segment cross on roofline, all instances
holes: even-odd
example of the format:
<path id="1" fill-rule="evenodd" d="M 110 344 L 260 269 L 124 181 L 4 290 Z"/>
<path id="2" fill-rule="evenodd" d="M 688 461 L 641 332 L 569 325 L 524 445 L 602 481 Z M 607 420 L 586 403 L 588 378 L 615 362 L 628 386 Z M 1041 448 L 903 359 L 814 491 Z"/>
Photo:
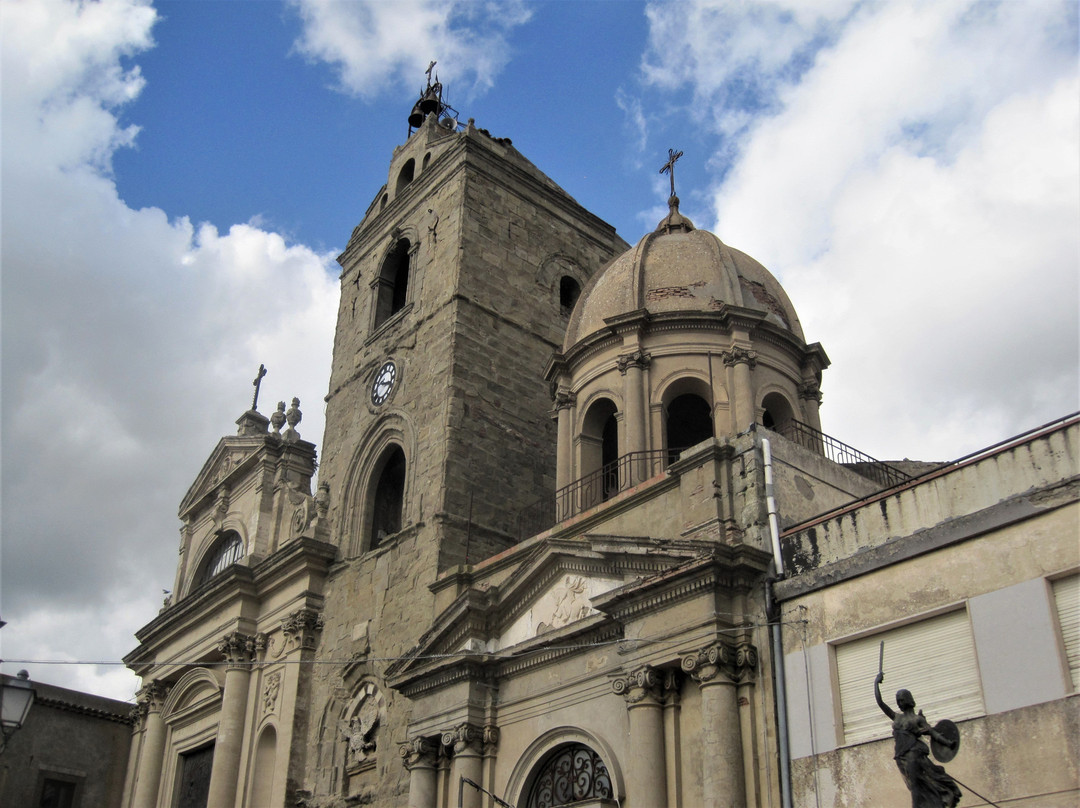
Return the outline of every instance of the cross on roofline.
<path id="1" fill-rule="evenodd" d="M 658 172 L 662 174 L 667 173 L 670 175 L 670 197 L 676 197 L 675 189 L 674 170 L 676 161 L 683 156 L 683 152 L 673 149 L 669 149 L 669 159 Z"/>
<path id="2" fill-rule="evenodd" d="M 438 61 L 432 60 L 429 65 L 426 71 L 428 85 L 431 86 L 431 78 L 432 72 L 434 68 Z"/>
<path id="3" fill-rule="evenodd" d="M 260 390 L 261 381 L 267 373 L 267 371 L 264 365 L 260 364 L 256 377 L 253 382 L 255 389 L 251 410 L 253 411 L 257 411 L 257 402 Z"/>

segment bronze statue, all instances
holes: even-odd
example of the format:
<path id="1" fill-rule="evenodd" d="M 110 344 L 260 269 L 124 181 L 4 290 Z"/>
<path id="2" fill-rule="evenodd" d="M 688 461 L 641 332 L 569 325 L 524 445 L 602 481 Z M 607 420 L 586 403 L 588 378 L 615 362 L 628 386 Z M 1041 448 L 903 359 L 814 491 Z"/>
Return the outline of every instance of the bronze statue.
<path id="1" fill-rule="evenodd" d="M 962 797 L 959 787 L 943 768 L 930 760 L 930 751 L 920 736 L 929 736 L 935 757 L 945 763 L 953 758 L 959 745 L 959 733 L 954 723 L 946 720 L 931 728 L 922 711 L 915 712 L 915 700 L 907 689 L 897 691 L 896 699 L 900 712 L 896 712 L 883 701 L 879 686 L 885 677 L 880 667 L 874 686 L 877 703 L 886 716 L 892 720 L 894 743 L 894 760 L 912 796 L 912 808 L 954 808 Z"/>

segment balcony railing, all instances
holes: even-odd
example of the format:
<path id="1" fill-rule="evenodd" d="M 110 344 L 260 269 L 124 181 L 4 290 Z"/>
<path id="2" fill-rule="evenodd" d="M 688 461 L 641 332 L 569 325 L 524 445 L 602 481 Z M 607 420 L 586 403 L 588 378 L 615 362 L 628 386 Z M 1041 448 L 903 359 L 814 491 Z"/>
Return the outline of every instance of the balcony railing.
<path id="1" fill-rule="evenodd" d="M 799 421 L 792 419 L 781 425 L 770 429 L 791 441 L 826 457 L 836 463 L 843 465 L 886 488 L 906 482 L 911 476 L 854 448 Z"/>

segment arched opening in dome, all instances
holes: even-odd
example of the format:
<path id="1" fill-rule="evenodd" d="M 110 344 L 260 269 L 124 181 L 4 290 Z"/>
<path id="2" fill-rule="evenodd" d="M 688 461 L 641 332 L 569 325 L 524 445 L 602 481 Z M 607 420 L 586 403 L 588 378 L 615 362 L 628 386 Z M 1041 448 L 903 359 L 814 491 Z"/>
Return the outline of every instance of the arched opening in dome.
<path id="1" fill-rule="evenodd" d="M 762 402 L 762 409 L 761 424 L 766 428 L 778 432 L 784 432 L 794 419 L 793 408 L 785 397 L 779 393 L 774 392 L 765 396 Z"/>
<path id="2" fill-rule="evenodd" d="M 588 507 L 611 497 L 619 491 L 618 468 L 619 453 L 617 407 L 610 399 L 603 398 L 596 401 L 590 406 L 584 418 L 580 437 L 581 455 L 581 477 L 598 474 L 593 490 L 582 492 L 589 501 L 582 507 Z"/>
<path id="3" fill-rule="evenodd" d="M 674 462 L 684 450 L 714 436 L 711 407 L 702 397 L 692 393 L 685 393 L 674 398 L 667 406 L 666 430 L 668 457 L 668 462 Z"/>
<path id="4" fill-rule="evenodd" d="M 577 281 L 571 276 L 563 276 L 560 280 L 560 306 L 561 314 L 565 317 L 569 317 L 581 293 L 581 288 Z"/>
<path id="5" fill-rule="evenodd" d="M 373 327 L 377 328 L 393 315 L 405 307 L 407 296 L 410 271 L 411 247 L 409 240 L 404 238 L 399 240 L 385 257 L 376 284 L 376 295 L 375 316 Z"/>
<path id="6" fill-rule="evenodd" d="M 406 465 L 404 453 L 398 445 L 392 445 L 385 451 L 376 467 L 376 482 L 373 495 L 372 510 L 371 538 L 368 549 L 373 549 L 390 536 L 400 531 L 402 527 Z"/>
<path id="7" fill-rule="evenodd" d="M 395 189 L 395 196 L 401 193 L 407 185 L 411 183 L 414 177 L 415 167 L 415 161 L 410 158 L 402 167 L 399 173 Z"/>

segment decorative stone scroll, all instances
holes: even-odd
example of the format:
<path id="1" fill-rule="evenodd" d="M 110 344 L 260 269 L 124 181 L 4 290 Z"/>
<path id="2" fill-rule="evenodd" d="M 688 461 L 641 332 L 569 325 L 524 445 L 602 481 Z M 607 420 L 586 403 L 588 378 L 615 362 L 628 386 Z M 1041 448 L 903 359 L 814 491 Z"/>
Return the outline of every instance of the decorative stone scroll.
<path id="1" fill-rule="evenodd" d="M 681 664 L 682 669 L 696 681 L 702 683 L 710 682 L 719 677 L 731 683 L 738 683 L 752 680 L 756 672 L 758 657 L 757 649 L 750 643 L 735 644 L 723 642 L 717 642 L 712 645 L 683 657 Z"/>
<path id="2" fill-rule="evenodd" d="M 617 678 L 612 681 L 612 689 L 615 694 L 623 696 L 629 706 L 645 702 L 659 705 L 663 702 L 665 678 L 664 672 L 648 665 L 643 665 L 625 676 Z"/>
<path id="3" fill-rule="evenodd" d="M 748 364 L 751 370 L 756 366 L 757 356 L 757 352 L 736 346 L 721 353 L 725 366 L 733 367 L 738 364 Z"/>
<path id="4" fill-rule="evenodd" d="M 400 745 L 399 752 L 404 766 L 408 771 L 417 766 L 430 767 L 436 767 L 438 760 L 438 744 L 426 738 L 417 737 L 404 744 Z"/>
<path id="5" fill-rule="evenodd" d="M 451 748 L 456 756 L 466 752 L 479 753 L 483 751 L 483 746 L 485 742 L 485 733 L 484 729 L 472 724 L 464 723 L 454 729 L 443 733 L 441 740 L 443 746 Z"/>

